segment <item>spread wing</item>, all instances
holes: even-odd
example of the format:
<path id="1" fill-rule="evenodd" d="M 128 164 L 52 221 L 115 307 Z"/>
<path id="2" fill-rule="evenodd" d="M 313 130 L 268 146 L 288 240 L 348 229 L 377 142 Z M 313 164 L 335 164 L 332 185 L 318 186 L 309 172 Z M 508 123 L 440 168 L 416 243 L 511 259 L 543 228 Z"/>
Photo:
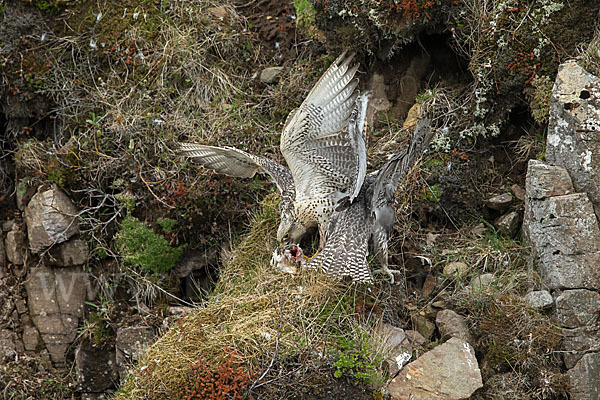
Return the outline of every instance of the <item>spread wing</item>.
<path id="1" fill-rule="evenodd" d="M 310 92 L 300 107 L 290 115 L 282 133 L 280 148 L 293 176 L 296 192 L 296 200 L 334 197 L 339 194 L 346 194 L 352 201 L 358 195 L 366 172 L 366 148 L 363 133 L 368 97 L 367 93 L 359 95 L 356 89 L 359 80 L 353 78 L 359 65 L 351 66 L 352 56 L 345 58 L 345 52 L 327 70 Z"/>
<path id="2" fill-rule="evenodd" d="M 399 153 L 392 156 L 383 166 L 377 176 L 371 201 L 371 211 L 374 212 L 387 206 L 391 206 L 394 200 L 394 196 L 399 184 L 416 162 L 422 155 L 429 145 L 434 133 L 430 126 L 430 120 L 423 119 L 418 122 L 408 147 Z"/>
<path id="3" fill-rule="evenodd" d="M 267 174 L 282 193 L 293 192 L 294 188 L 292 176 L 289 170 L 285 167 L 267 158 L 250 154 L 241 150 L 231 147 L 219 147 L 188 143 L 180 143 L 181 154 L 193 158 L 205 167 L 219 173 L 234 177 L 250 178 L 254 176 L 257 172 Z"/>

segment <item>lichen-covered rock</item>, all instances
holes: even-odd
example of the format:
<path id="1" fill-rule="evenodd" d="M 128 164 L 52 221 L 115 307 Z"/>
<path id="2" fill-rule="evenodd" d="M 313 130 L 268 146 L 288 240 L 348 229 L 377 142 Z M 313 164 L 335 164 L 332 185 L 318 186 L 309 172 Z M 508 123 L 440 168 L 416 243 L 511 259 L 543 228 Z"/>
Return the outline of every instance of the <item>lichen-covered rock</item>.
<path id="1" fill-rule="evenodd" d="M 118 328 L 116 335 L 116 341 L 115 345 L 116 349 L 116 363 L 119 375 L 123 379 L 127 374 L 127 367 L 138 361 L 140 356 L 155 340 L 152 328 L 144 326 L 140 326 L 136 327 Z"/>
<path id="2" fill-rule="evenodd" d="M 461 339 L 469 343 L 473 343 L 473 339 L 470 333 L 464 317 L 451 310 L 447 309 L 437 313 L 436 318 L 436 325 L 442 337 L 442 341 L 454 337 Z"/>
<path id="3" fill-rule="evenodd" d="M 523 230 L 526 237 L 530 243 L 545 286 L 552 289 L 577 288 L 585 287 L 592 288 L 600 288 L 600 270 L 595 266 L 600 265 L 600 230 L 590 201 L 585 193 L 564 194 L 571 192 L 570 181 L 565 170 L 559 167 L 546 166 L 538 161 L 530 160 L 526 180 L 526 196 Z"/>
<path id="4" fill-rule="evenodd" d="M 491 273 L 487 273 L 472 277 L 470 285 L 466 288 L 476 293 L 488 290 L 494 289 L 494 284 L 497 280 L 496 276 Z"/>
<path id="5" fill-rule="evenodd" d="M 79 232 L 79 224 L 77 216 L 77 209 L 69 198 L 57 185 L 53 185 L 50 189 L 41 189 L 30 200 L 25 210 L 25 216 L 26 220 L 29 244 L 32 252 L 37 253 L 52 245 L 64 242 Z"/>
<path id="6" fill-rule="evenodd" d="M 595 400 L 600 399 L 600 353 L 590 353 L 583 356 L 572 369 L 567 372 L 569 379 L 570 392 L 569 392 L 571 400 Z"/>
<path id="7" fill-rule="evenodd" d="M 600 314 L 600 294 L 594 291 L 582 289 L 564 291 L 556 300 L 556 314 L 558 322 L 562 327 L 569 328 L 575 328 L 593 324 L 597 321 Z"/>
<path id="8" fill-rule="evenodd" d="M 27 293 L 30 315 L 44 342 L 53 362 L 57 364 L 63 364 L 66 360 L 65 355 L 68 348 L 76 336 L 79 319 L 82 317 L 88 280 L 88 274 L 76 268 L 66 268 L 55 270 L 42 266 L 30 269 L 25 285 Z"/>
<path id="9" fill-rule="evenodd" d="M 405 366 L 391 382 L 388 387 L 392 400 L 406 400 L 411 399 L 434 400 L 466 399 L 476 390 L 483 386 L 480 372 L 473 348 L 466 342 L 457 338 L 451 338 L 445 343 L 424 354 L 416 360 Z"/>
<path id="10" fill-rule="evenodd" d="M 552 296 L 549 292 L 545 290 L 539 291 L 533 291 L 528 293 L 524 296 L 524 300 L 530 307 L 538 309 L 543 309 L 551 307 L 554 302 Z"/>
<path id="11" fill-rule="evenodd" d="M 568 61 L 560 66 L 552 94 L 546 149 L 546 160 L 551 164 L 564 167 L 570 175 L 576 190 L 587 193 L 594 204 L 597 211 L 600 204 L 600 145 L 600 79 L 588 73 L 574 61 Z"/>
<path id="12" fill-rule="evenodd" d="M 447 264 L 444 268 L 443 271 L 444 275 L 445 275 L 452 278 L 457 278 L 464 275 L 469 271 L 469 267 L 464 262 L 456 261 L 457 262 L 452 262 Z"/>

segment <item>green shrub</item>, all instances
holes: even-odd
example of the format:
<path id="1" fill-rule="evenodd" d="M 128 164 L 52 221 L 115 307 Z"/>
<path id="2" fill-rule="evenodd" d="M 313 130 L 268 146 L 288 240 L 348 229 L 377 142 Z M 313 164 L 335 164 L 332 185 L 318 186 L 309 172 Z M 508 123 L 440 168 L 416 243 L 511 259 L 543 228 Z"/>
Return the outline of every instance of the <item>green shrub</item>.
<path id="1" fill-rule="evenodd" d="M 177 261 L 181 256 L 183 252 L 184 246 L 180 246 L 175 248 L 170 246 L 165 238 L 146 226 L 136 218 L 128 215 L 122 222 L 120 229 L 116 237 L 117 248 L 125 261 L 135 266 L 139 266 L 146 271 L 151 271 L 156 274 L 167 272 L 172 269 Z"/>

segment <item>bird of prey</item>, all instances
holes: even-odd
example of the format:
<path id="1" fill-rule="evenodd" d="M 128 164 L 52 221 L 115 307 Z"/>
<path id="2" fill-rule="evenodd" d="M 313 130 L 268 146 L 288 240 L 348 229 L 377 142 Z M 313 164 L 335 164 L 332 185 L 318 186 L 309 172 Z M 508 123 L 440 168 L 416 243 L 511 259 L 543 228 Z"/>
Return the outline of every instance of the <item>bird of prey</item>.
<path id="1" fill-rule="evenodd" d="M 335 277 L 350 276 L 355 282 L 372 282 L 373 278 L 369 269 L 367 259 L 370 245 L 381 266 L 381 271 L 387 274 L 394 283 L 394 273 L 401 272 L 388 269 L 388 239 L 392 231 L 395 220 L 393 205 L 395 194 L 399 184 L 428 146 L 433 136 L 428 120 L 421 120 L 417 125 L 408 147 L 403 151 L 392 156 L 379 171 L 367 175 L 358 197 L 352 204 L 343 208 L 339 208 L 332 214 L 326 227 L 324 248 L 311 260 L 294 257 L 280 249 L 276 249 L 273 255 L 273 261 L 281 269 L 286 268 L 286 272 L 292 272 L 292 266 L 320 269 L 329 276 Z"/>
<path id="2" fill-rule="evenodd" d="M 254 155 L 232 147 L 218 147 L 187 143 L 180 143 L 181 151 L 184 155 L 192 157 L 206 168 L 234 177 L 252 177 L 257 172 L 267 174 L 276 185 L 281 193 L 280 209 L 281 220 L 277 233 L 278 242 L 298 243 L 309 228 L 319 227 L 321 249 L 324 243 L 325 226 L 338 203 L 343 200 L 354 201 L 359 194 L 366 174 L 366 146 L 363 134 L 369 93 L 359 94 L 357 88 L 358 80 L 355 76 L 359 64 L 351 65 L 353 55 L 347 56 L 344 52 L 327 70 L 311 90 L 301 105 L 288 116 L 281 136 L 280 149 L 289 169 L 265 157 Z"/>

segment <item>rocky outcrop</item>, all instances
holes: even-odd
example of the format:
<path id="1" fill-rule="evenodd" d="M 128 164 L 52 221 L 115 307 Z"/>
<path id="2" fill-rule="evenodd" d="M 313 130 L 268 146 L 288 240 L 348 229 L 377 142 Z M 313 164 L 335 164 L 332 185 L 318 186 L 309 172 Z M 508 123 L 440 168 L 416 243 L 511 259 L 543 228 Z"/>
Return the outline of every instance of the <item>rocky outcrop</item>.
<path id="1" fill-rule="evenodd" d="M 600 130 L 600 79 L 590 74 L 574 61 L 570 61 L 560 65 L 552 93 L 546 149 L 546 160 L 553 165 L 564 167 L 572 178 L 575 189 L 579 192 L 586 192 L 593 203 L 597 212 L 600 203 L 600 138 L 598 134 Z"/>
<path id="2" fill-rule="evenodd" d="M 531 244 L 533 253 L 541 272 L 543 284 L 551 289 L 578 288 L 585 287 L 600 288 L 600 270 L 595 266 L 600 265 L 600 230 L 590 201 L 585 193 L 572 193 L 573 186 L 566 170 L 560 167 L 547 165 L 537 160 L 530 160 L 526 180 L 526 198 L 523 230 L 525 235 Z"/>
<path id="3" fill-rule="evenodd" d="M 77 217 L 77 209 L 69 198 L 57 185 L 53 185 L 50 189 L 45 189 L 41 188 L 30 200 L 25 210 L 25 215 L 29 244 L 29 246 L 33 253 L 38 253 L 50 246 L 64 242 L 79 232 L 79 223 Z"/>
<path id="4" fill-rule="evenodd" d="M 411 399 L 434 400 L 466 399 L 476 390 L 483 386 L 480 372 L 473 348 L 463 340 L 456 338 L 451 338 L 445 343 L 424 354 L 416 360 L 405 366 L 391 382 L 388 387 L 392 400 L 406 400 Z"/>
<path id="5" fill-rule="evenodd" d="M 570 394 L 572 400 L 595 400 L 600 398 L 600 354 L 596 353 L 591 353 L 583 356 L 579 362 L 570 370 L 568 372 L 571 387 Z"/>
<path id="6" fill-rule="evenodd" d="M 84 303 L 88 284 L 88 274 L 76 268 L 65 268 L 57 270 L 43 266 L 30 269 L 25 285 L 27 293 L 29 310 L 31 318 L 42 338 L 53 362 L 57 364 L 65 363 L 67 349 L 76 337 L 79 321 L 83 314 Z"/>
<path id="7" fill-rule="evenodd" d="M 52 249 L 49 253 L 50 264 L 54 266 L 63 267 L 80 265 L 84 264 L 88 260 L 89 252 L 87 243 L 85 241 L 77 239 L 72 239 Z"/>

